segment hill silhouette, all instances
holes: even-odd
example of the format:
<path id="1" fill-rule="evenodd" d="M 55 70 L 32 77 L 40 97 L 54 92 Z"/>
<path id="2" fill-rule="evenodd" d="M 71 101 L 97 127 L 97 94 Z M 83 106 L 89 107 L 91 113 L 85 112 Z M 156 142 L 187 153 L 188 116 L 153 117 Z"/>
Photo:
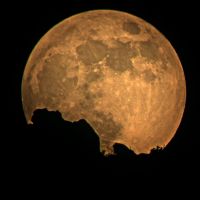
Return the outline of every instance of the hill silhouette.
<path id="1" fill-rule="evenodd" d="M 47 180 L 57 177 L 69 178 L 74 179 L 74 177 L 85 177 L 81 179 L 84 180 L 89 177 L 96 180 L 108 178 L 112 180 L 129 179 L 139 180 L 143 177 L 149 177 L 149 180 L 156 180 L 161 178 L 167 180 L 182 178 L 183 173 L 190 177 L 193 173 L 194 167 L 189 163 L 194 161 L 185 154 L 183 155 L 177 154 L 174 147 L 176 143 L 176 141 L 164 149 L 158 147 L 152 150 L 150 154 L 143 154 L 137 155 L 130 149 L 124 145 L 117 143 L 113 145 L 113 155 L 104 155 L 104 152 L 100 152 L 100 143 L 98 135 L 84 119 L 74 122 L 65 121 L 59 112 L 50 112 L 45 109 L 40 109 L 35 111 L 32 118 L 33 124 L 27 126 L 20 139 L 18 135 L 17 143 L 17 150 L 15 153 L 17 158 L 16 163 L 20 164 L 22 172 L 29 175 L 29 179 L 41 178 L 42 177 Z"/>
<path id="2" fill-rule="evenodd" d="M 44 109 L 45 110 L 36 110 L 34 113 L 33 118 L 32 116 L 33 127 L 39 130 L 44 129 L 45 133 L 47 130 L 49 135 L 59 135 L 63 136 L 65 148 L 69 150 L 73 154 L 76 152 L 80 154 L 94 155 L 98 153 L 100 151 L 99 146 L 99 139 L 97 135 L 93 130 L 91 126 L 83 119 L 80 120 L 76 122 L 71 122 L 63 120 L 60 113 L 58 111 L 56 112 L 50 112 Z"/>
<path id="3" fill-rule="evenodd" d="M 28 125 L 30 132 L 35 135 L 38 140 L 41 152 L 46 151 L 46 161 L 55 160 L 59 163 L 68 167 L 71 165 L 73 169 L 80 165 L 86 168 L 93 166 L 93 170 L 104 170 L 103 173 L 107 173 L 108 170 L 110 174 L 118 173 L 123 171 L 122 176 L 125 172 L 128 176 L 129 171 L 142 171 L 144 172 L 149 170 L 151 171 L 155 169 L 157 164 L 162 161 L 158 161 L 163 153 L 162 149 L 153 149 L 150 155 L 143 154 L 137 155 L 131 150 L 123 144 L 115 143 L 113 146 L 113 155 L 104 155 L 104 152 L 100 152 L 100 145 L 99 138 L 97 134 L 87 122 L 83 119 L 76 122 L 71 122 L 63 120 L 62 116 L 58 111 L 56 112 L 52 111 L 50 112 L 45 109 L 39 109 L 34 112 L 32 119 L 33 125 Z M 148 170 L 144 169 L 148 167 Z M 39 150 L 37 148 L 37 153 Z"/>

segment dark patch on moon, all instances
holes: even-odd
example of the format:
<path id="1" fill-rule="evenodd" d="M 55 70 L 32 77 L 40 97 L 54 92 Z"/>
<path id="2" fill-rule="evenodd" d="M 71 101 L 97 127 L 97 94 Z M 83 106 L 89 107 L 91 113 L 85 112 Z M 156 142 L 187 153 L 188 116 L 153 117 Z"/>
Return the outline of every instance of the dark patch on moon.
<path id="1" fill-rule="evenodd" d="M 130 77 L 134 79 L 139 76 L 140 76 L 140 73 L 133 65 L 132 68 L 130 71 Z"/>
<path id="2" fill-rule="evenodd" d="M 43 70 L 39 73 L 37 77 L 39 81 L 39 85 L 40 95 L 44 102 L 48 102 L 48 105 L 55 106 L 55 104 L 58 104 L 63 97 L 64 96 L 68 96 L 70 92 L 74 90 L 77 85 L 78 81 L 78 77 L 77 76 L 71 77 L 67 77 L 67 67 L 63 64 L 60 61 L 62 56 L 64 55 L 56 55 L 53 57 L 44 65 Z"/>
<path id="3" fill-rule="evenodd" d="M 163 71 L 169 70 L 168 69 L 168 65 L 167 67 L 168 63 L 167 65 L 168 61 L 162 61 L 161 65 L 160 66 Z"/>
<path id="4" fill-rule="evenodd" d="M 89 88 L 90 86 L 88 82 L 84 84 L 78 88 L 78 92 L 82 97 L 82 99 L 81 99 L 79 104 L 80 108 L 81 109 L 86 110 L 93 109 L 94 105 L 94 102 L 96 98 L 98 98 L 102 97 L 102 93 L 100 92 L 91 93 Z"/>
<path id="5" fill-rule="evenodd" d="M 102 93 L 100 92 L 92 93 L 88 90 L 89 91 L 86 91 L 84 95 L 85 99 L 86 100 L 90 102 L 93 102 L 94 100 L 94 99 L 102 97 Z"/>
<path id="6" fill-rule="evenodd" d="M 93 82 L 103 79 L 103 73 L 100 71 L 98 71 L 94 72 L 96 71 L 93 71 L 89 72 L 86 76 L 86 81 L 91 82 Z"/>
<path id="7" fill-rule="evenodd" d="M 138 43 L 139 45 L 140 52 L 142 57 L 145 57 L 152 60 L 156 60 L 160 59 L 160 57 L 157 44 L 151 41 L 143 41 Z"/>
<path id="8" fill-rule="evenodd" d="M 87 91 L 89 88 L 89 83 L 88 82 L 84 82 L 81 86 L 80 85 L 78 89 L 81 91 L 79 92 L 84 91 L 84 92 Z"/>
<path id="9" fill-rule="evenodd" d="M 130 21 L 128 21 L 124 23 L 123 26 L 123 30 L 131 34 L 136 35 L 134 34 L 139 34 L 140 33 L 140 29 L 137 23 Z"/>
<path id="10" fill-rule="evenodd" d="M 98 33 L 98 31 L 92 28 L 92 29 L 89 30 L 90 34 L 93 35 L 97 35 Z"/>
<path id="11" fill-rule="evenodd" d="M 156 75 L 149 69 L 147 69 L 142 72 L 142 73 L 144 80 L 148 83 L 152 82 L 156 79 Z"/>
<path id="12" fill-rule="evenodd" d="M 72 26 L 66 27 L 66 30 L 65 30 L 62 28 L 64 39 L 65 37 L 70 39 L 73 35 L 78 34 L 78 30 L 75 25 L 70 25 Z"/>
<path id="13" fill-rule="evenodd" d="M 76 48 L 76 51 L 80 60 L 86 65 L 94 64 L 100 61 L 106 56 L 107 52 L 107 47 L 102 41 L 94 40 L 89 40 L 84 44 L 82 44 Z"/>
<path id="14" fill-rule="evenodd" d="M 91 108 L 94 104 L 93 105 L 93 101 L 90 101 L 86 99 L 83 99 L 79 102 L 80 110 L 91 109 Z"/>
<path id="15" fill-rule="evenodd" d="M 120 72 L 123 72 L 127 70 L 133 68 L 132 63 L 130 59 L 135 56 L 137 55 L 137 51 L 132 48 L 131 48 L 129 43 L 123 43 L 119 41 L 117 41 L 117 47 L 109 49 L 109 53 L 107 59 L 107 64 L 112 70 Z"/>
<path id="16" fill-rule="evenodd" d="M 94 121 L 96 129 L 99 133 L 102 139 L 102 141 L 105 137 L 107 139 L 105 140 L 112 141 L 121 135 L 121 133 L 122 125 L 113 120 L 113 115 L 111 113 L 105 114 L 104 112 L 94 111 L 94 117 L 95 121 Z"/>

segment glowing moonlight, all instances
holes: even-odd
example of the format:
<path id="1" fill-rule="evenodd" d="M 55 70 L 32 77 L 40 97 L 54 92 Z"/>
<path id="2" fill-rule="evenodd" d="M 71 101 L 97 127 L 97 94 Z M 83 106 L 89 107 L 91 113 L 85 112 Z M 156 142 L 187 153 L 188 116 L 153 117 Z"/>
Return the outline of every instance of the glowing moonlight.
<path id="1" fill-rule="evenodd" d="M 44 35 L 35 47 L 29 58 L 24 72 L 22 84 L 22 97 L 24 112 L 28 123 L 31 123 L 31 119 L 34 111 L 39 108 L 46 108 L 51 111 L 56 110 L 60 111 L 64 119 L 70 121 L 76 121 L 84 118 L 94 128 L 100 137 L 101 149 L 106 151 L 107 153 L 112 152 L 112 145 L 117 142 L 124 144 L 133 150 L 137 153 L 147 153 L 156 146 L 165 147 L 174 135 L 180 123 L 184 109 L 186 97 L 186 90 L 184 74 L 181 64 L 178 57 L 173 48 L 165 37 L 151 25 L 138 17 L 123 12 L 108 10 L 96 10 L 82 13 L 71 17 L 61 22 Z"/>

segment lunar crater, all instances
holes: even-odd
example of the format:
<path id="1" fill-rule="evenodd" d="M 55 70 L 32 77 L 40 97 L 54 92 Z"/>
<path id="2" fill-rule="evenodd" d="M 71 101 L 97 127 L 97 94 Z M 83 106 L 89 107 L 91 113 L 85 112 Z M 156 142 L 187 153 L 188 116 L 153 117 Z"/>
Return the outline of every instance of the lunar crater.
<path id="1" fill-rule="evenodd" d="M 138 24 L 134 22 L 130 21 L 128 21 L 123 24 L 123 29 L 129 33 L 135 35 L 135 34 L 139 34 L 140 33 L 140 29 Z"/>

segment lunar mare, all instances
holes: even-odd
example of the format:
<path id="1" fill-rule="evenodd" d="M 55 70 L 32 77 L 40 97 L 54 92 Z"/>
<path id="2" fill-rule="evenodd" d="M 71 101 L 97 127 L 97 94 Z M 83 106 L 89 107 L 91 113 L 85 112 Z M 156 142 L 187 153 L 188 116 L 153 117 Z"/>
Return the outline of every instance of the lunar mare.
<path id="1" fill-rule="evenodd" d="M 101 150 L 105 150 L 108 154 L 112 152 L 112 145 L 115 143 L 121 143 L 134 150 L 137 154 L 142 153 L 149 153 L 151 149 L 158 146 L 165 147 L 173 137 L 180 123 L 184 110 L 186 98 L 186 90 L 184 74 L 180 61 L 175 51 L 167 39 L 157 30 L 152 25 L 137 17 L 121 11 L 105 10 L 96 10 L 78 14 L 64 20 L 54 27 L 43 36 L 33 50 L 26 65 L 22 82 L 22 99 L 25 116 L 28 123 L 32 123 L 31 120 L 34 110 L 41 108 L 46 108 L 51 111 L 59 111 L 64 119 L 68 121 L 77 121 L 84 118 L 96 131 L 100 138 Z"/>

